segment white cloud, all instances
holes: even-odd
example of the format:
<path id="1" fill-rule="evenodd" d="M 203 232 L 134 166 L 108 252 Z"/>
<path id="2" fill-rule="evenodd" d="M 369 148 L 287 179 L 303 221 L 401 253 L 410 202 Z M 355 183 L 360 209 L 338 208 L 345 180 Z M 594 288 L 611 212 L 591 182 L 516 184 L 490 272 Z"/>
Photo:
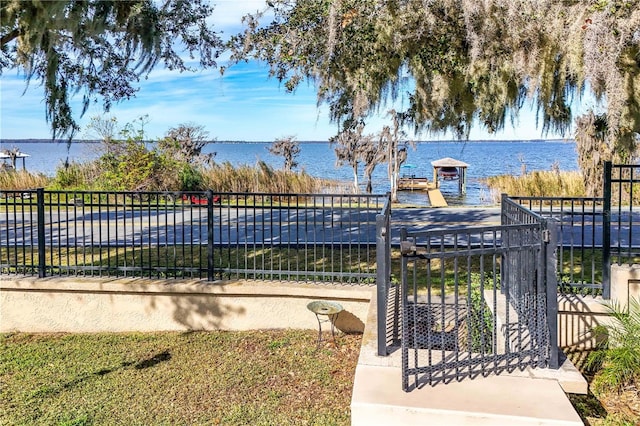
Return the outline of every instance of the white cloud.
<path id="1" fill-rule="evenodd" d="M 242 17 L 250 13 L 255 13 L 264 10 L 266 6 L 265 0 L 218 0 L 213 2 L 215 6 L 213 16 L 209 19 L 216 29 L 220 29 L 226 32 L 236 32 L 240 30 Z"/>
<path id="2" fill-rule="evenodd" d="M 268 67 L 263 63 L 252 62 L 233 65 L 222 77 L 217 69 L 181 73 L 161 68 L 154 69 L 147 78 L 140 81 L 140 89 L 135 98 L 113 105 L 110 115 L 116 117 L 122 125 L 148 113 L 150 121 L 145 129 L 149 138 L 159 138 L 171 127 L 187 122 L 194 122 L 205 126 L 212 136 L 222 140 L 254 140 L 269 141 L 281 136 L 293 134 L 300 140 L 325 140 L 336 133 L 337 125 L 329 123 L 327 107 L 316 108 L 316 91 L 312 84 L 302 84 L 294 94 L 287 93 L 277 80 L 268 78 Z M 28 138 L 49 138 L 51 134 L 45 116 L 42 88 L 34 81 L 24 94 L 25 82 L 21 75 L 4 72 L 0 77 L 0 137 L 9 139 Z M 217 2 L 212 21 L 217 29 L 239 31 L 241 17 L 264 7 L 264 0 L 241 1 L 223 0 Z M 474 139 L 531 139 L 540 137 L 540 130 L 535 130 L 534 113 L 524 110 L 515 130 L 509 125 L 499 135 L 490 135 L 481 128 L 475 128 L 470 135 Z M 83 118 L 79 118 L 80 100 L 78 96 L 73 102 L 73 109 L 80 124 L 85 127 L 91 117 L 103 114 L 101 102 L 92 105 Z M 366 132 L 376 132 L 391 122 L 386 115 L 387 107 L 383 107 L 378 114 L 368 120 Z M 435 139 L 427 135 L 418 135 L 418 139 Z M 450 134 L 439 139 L 451 139 Z"/>

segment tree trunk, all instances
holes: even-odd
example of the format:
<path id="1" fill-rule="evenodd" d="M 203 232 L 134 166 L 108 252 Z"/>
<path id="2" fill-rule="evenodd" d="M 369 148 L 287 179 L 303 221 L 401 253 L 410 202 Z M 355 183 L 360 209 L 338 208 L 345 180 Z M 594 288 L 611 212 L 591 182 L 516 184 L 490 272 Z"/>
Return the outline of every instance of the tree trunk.
<path id="1" fill-rule="evenodd" d="M 357 165 L 353 168 L 354 174 L 354 193 L 357 194 L 360 192 L 359 187 L 359 183 L 357 169 Z"/>
<path id="2" fill-rule="evenodd" d="M 398 173 L 394 171 L 391 176 L 390 182 L 391 184 L 391 201 L 395 203 L 399 202 L 398 201 L 397 192 L 397 179 Z"/>

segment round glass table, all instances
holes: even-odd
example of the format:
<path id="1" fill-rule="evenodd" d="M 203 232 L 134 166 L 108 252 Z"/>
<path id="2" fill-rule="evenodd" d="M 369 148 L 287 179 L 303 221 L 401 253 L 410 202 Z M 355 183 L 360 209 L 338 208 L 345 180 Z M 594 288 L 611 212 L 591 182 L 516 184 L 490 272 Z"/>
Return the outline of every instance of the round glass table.
<path id="1" fill-rule="evenodd" d="M 317 343 L 318 348 L 323 341 L 322 324 L 325 323 L 329 323 L 330 325 L 332 340 L 335 346 L 335 321 L 337 320 L 338 316 L 343 309 L 342 305 L 336 302 L 324 301 L 314 301 L 307 304 L 307 308 L 316 315 L 319 329 Z"/>

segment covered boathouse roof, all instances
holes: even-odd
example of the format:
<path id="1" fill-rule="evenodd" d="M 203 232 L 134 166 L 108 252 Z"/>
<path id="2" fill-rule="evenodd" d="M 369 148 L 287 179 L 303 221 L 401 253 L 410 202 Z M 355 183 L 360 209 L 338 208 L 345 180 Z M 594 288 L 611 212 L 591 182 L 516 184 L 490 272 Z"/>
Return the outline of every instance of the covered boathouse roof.
<path id="1" fill-rule="evenodd" d="M 432 160 L 431 165 L 435 168 L 442 168 L 447 167 L 464 168 L 469 167 L 469 163 L 468 165 L 467 163 L 448 157 L 437 160 L 433 161 Z"/>

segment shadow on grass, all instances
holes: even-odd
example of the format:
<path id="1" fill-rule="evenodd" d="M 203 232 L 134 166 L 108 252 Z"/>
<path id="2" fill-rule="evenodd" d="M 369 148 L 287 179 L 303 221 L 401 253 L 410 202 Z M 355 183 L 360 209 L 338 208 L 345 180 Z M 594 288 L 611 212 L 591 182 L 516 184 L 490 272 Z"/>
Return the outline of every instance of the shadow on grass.
<path id="1" fill-rule="evenodd" d="M 68 389 L 76 386 L 86 381 L 92 376 L 104 376 L 118 370 L 127 368 L 133 365 L 136 370 L 141 370 L 149 368 L 159 364 L 162 362 L 169 361 L 172 357 L 169 351 L 167 350 L 157 354 L 150 358 L 146 359 L 134 364 L 134 362 L 128 361 L 122 362 L 119 367 L 102 369 L 92 374 L 86 374 L 62 385 L 59 389 Z M 52 391 L 47 393 L 53 393 Z"/>
<path id="2" fill-rule="evenodd" d="M 168 350 L 158 354 L 148 359 L 142 361 L 136 364 L 134 368 L 138 370 L 149 368 L 154 366 L 162 362 L 167 361 L 171 359 L 171 355 Z"/>

